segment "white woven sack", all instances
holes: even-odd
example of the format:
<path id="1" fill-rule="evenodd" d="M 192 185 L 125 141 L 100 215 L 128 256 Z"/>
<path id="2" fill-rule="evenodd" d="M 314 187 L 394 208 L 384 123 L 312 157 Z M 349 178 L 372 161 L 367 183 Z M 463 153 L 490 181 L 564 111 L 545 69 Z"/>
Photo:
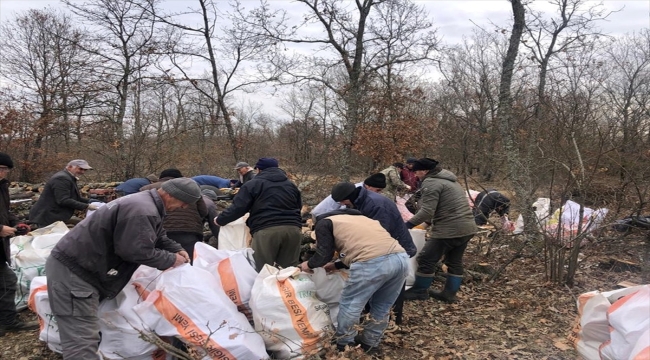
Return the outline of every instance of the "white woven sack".
<path id="1" fill-rule="evenodd" d="M 36 277 L 45 275 L 45 263 L 52 249 L 56 244 L 68 231 L 67 226 L 62 222 L 57 222 L 45 227 L 33 231 L 27 236 L 12 237 L 10 246 L 12 255 L 11 261 L 12 267 L 18 279 L 18 285 L 16 291 L 15 301 L 17 310 L 21 310 L 26 308 L 31 286 L 31 281 Z"/>
<path id="2" fill-rule="evenodd" d="M 218 250 L 209 245 L 202 243 L 195 244 L 195 253 L 194 266 L 204 269 L 213 274 L 226 294 L 237 307 L 238 311 L 245 315 L 251 324 L 253 320 L 252 313 L 249 306 L 249 302 L 251 295 L 251 290 L 258 273 L 250 264 L 244 255 L 246 252 L 241 250 L 233 251 Z"/>
<path id="3" fill-rule="evenodd" d="M 253 287 L 250 303 L 253 314 L 256 330 L 262 335 L 267 348 L 275 358 L 283 359 L 292 358 L 299 358 L 317 352 L 321 346 L 321 341 L 327 332 L 334 331 L 329 315 L 329 309 L 327 305 L 316 298 L 315 284 L 306 273 L 302 273 L 296 266 L 280 270 L 267 264 L 260 272 Z"/>
<path id="4" fill-rule="evenodd" d="M 650 285 L 644 285 L 637 292 L 630 294 L 614 302 L 607 310 L 607 317 L 611 328 L 610 335 L 610 341 L 604 343 L 600 348 L 600 359 L 605 360 L 632 359 L 637 356 L 634 351 L 638 342 L 647 342 L 647 338 L 643 339 L 642 336 L 647 333 L 650 326 Z"/>
<path id="5" fill-rule="evenodd" d="M 214 276 L 205 270 L 189 265 L 184 265 L 163 272 L 158 279 L 155 290 L 148 295 L 147 299 L 134 307 L 143 324 L 161 336 L 175 336 L 192 345 L 207 359 L 268 359 L 262 338 L 253 329 L 244 315 L 238 312 L 236 307 L 223 291 Z"/>
<path id="6" fill-rule="evenodd" d="M 250 231 L 246 224 L 246 220 L 248 217 L 248 213 L 242 217 L 226 225 L 220 227 L 218 237 L 218 248 L 221 250 L 236 250 L 248 247 L 248 240 L 250 237 Z"/>
<path id="7" fill-rule="evenodd" d="M 422 250 L 425 244 L 425 240 L 426 230 L 418 229 L 410 229 L 409 232 L 417 249 L 417 255 L 409 259 L 409 267 L 408 274 L 406 280 L 406 285 L 407 289 L 411 287 L 415 280 L 415 273 L 417 270 L 418 265 L 417 262 L 417 256 Z"/>
<path id="8" fill-rule="evenodd" d="M 324 268 L 320 267 L 314 269 L 312 274 L 310 276 L 315 285 L 317 298 L 328 305 L 330 318 L 334 327 L 337 327 L 337 318 L 339 310 L 339 305 L 342 292 L 350 275 L 348 270 L 341 270 L 327 273 Z"/>
<path id="9" fill-rule="evenodd" d="M 28 304 L 30 309 L 38 315 L 40 325 L 39 336 L 39 340 L 45 342 L 50 350 L 58 353 L 62 353 L 61 343 L 57 323 L 50 306 L 47 290 L 47 280 L 45 276 L 37 276 L 31 282 L 31 286 Z"/>

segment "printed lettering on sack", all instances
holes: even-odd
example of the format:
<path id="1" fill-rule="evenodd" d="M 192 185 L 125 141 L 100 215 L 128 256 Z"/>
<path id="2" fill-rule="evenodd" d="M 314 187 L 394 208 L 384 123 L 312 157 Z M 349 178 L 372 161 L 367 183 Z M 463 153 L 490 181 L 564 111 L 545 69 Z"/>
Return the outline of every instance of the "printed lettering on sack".
<path id="1" fill-rule="evenodd" d="M 283 297 L 284 303 L 291 316 L 293 327 L 303 340 L 305 350 L 311 350 L 315 348 L 319 340 L 319 336 L 320 332 L 315 331 L 309 322 L 306 309 L 303 306 L 296 298 L 296 291 L 288 280 L 286 281 L 278 281 L 277 285 Z"/>
<path id="2" fill-rule="evenodd" d="M 234 356 L 221 346 L 211 337 L 204 332 L 185 314 L 179 309 L 160 292 L 158 292 L 158 296 L 154 302 L 154 305 L 167 321 L 173 325 L 181 336 L 192 343 L 192 344 L 204 349 L 212 359 L 235 360 Z"/>
<path id="3" fill-rule="evenodd" d="M 251 309 L 243 303 L 238 284 L 235 276 L 230 258 L 226 258 L 218 264 L 218 269 L 219 277 L 221 280 L 222 286 L 226 294 L 237 307 L 238 311 L 245 315 L 249 321 L 253 319 Z"/>

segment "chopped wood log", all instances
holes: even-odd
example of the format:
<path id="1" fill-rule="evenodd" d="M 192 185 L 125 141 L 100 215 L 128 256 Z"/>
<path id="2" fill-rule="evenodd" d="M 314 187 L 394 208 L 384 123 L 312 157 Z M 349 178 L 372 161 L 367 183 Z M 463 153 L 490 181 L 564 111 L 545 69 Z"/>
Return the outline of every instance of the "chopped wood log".
<path id="1" fill-rule="evenodd" d="M 628 288 L 638 286 L 639 284 L 634 283 L 630 281 L 623 281 L 619 283 L 616 286 L 617 289 Z"/>
<path id="2" fill-rule="evenodd" d="M 471 270 L 484 274 L 492 275 L 495 271 L 493 267 L 490 264 L 486 263 L 476 263 L 478 264 L 474 264 L 471 268 Z"/>
<path id="3" fill-rule="evenodd" d="M 601 261 L 598 266 L 603 269 L 617 272 L 630 271 L 637 272 L 641 270 L 641 266 L 639 264 L 625 260 L 611 258 L 607 261 Z"/>

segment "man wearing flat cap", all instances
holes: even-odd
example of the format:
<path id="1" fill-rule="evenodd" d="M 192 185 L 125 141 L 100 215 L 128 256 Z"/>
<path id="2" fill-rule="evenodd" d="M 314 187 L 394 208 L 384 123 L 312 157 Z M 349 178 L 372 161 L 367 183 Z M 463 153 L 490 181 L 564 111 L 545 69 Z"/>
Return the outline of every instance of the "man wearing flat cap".
<path id="1" fill-rule="evenodd" d="M 285 172 L 279 168 L 278 160 L 274 158 L 260 158 L 254 167 L 259 171 L 253 179 L 243 184 L 233 200 L 233 204 L 221 213 L 214 221 L 216 225 L 223 226 L 240 218 L 248 212 L 250 214 L 246 222 L 252 236 L 253 255 L 258 272 L 267 264 L 272 265 L 276 264 L 284 268 L 297 265 L 299 260 L 302 237 L 301 229 L 302 223 L 301 211 L 302 201 L 300 192 L 295 184 L 289 180 Z"/>
<path id="2" fill-rule="evenodd" d="M 386 187 L 386 179 L 384 174 L 380 173 L 376 173 L 371 175 L 362 182 L 354 184 L 355 187 L 363 187 L 372 192 L 379 193 Z M 331 195 L 329 195 L 312 209 L 311 213 L 314 218 L 328 212 L 346 207 L 333 200 Z"/>
<path id="3" fill-rule="evenodd" d="M 77 184 L 78 177 L 82 175 L 88 170 L 92 169 L 86 160 L 77 159 L 69 162 L 64 170 L 58 172 L 51 177 L 45 185 L 44 189 L 36 203 L 32 207 L 29 214 L 29 219 L 31 223 L 41 227 L 49 225 L 57 221 L 69 222 L 75 224 L 81 220 L 73 216 L 74 210 L 96 210 L 98 206 L 89 202 L 89 199 L 82 197 Z"/>
<path id="4" fill-rule="evenodd" d="M 244 162 L 238 162 L 233 169 L 237 171 L 239 176 L 239 180 L 233 184 L 233 188 L 241 187 L 245 183 L 253 179 L 256 175 L 254 169 L 248 163 Z"/>
<path id="5" fill-rule="evenodd" d="M 426 222 L 432 225 L 427 232 L 425 245 L 417 258 L 418 265 L 414 286 L 405 293 L 405 300 L 427 300 L 430 296 L 438 300 L 450 303 L 456 301 L 456 295 L 462 282 L 463 272 L 463 255 L 468 243 L 478 230 L 464 190 L 453 173 L 440 167 L 436 160 L 429 158 L 421 158 L 414 163 L 413 169 L 421 182 L 421 197 L 418 203 L 420 207 L 416 213 L 405 225 L 410 228 Z M 432 282 L 437 262 L 444 256 L 448 271 L 446 283 L 443 291 L 427 291 Z"/>
<path id="6" fill-rule="evenodd" d="M 92 217 L 82 221 L 68 232 L 55 246 L 46 262 L 47 288 L 52 312 L 57 320 L 63 355 L 63 359 L 96 359 L 100 336 L 97 312 L 100 300 L 114 298 L 126 285 L 138 267 L 144 265 L 163 270 L 188 263 L 190 258 L 180 245 L 169 238 L 163 227 L 163 219 L 166 213 L 195 204 L 202 197 L 198 184 L 189 178 L 176 178 L 165 182 L 160 188 L 141 192 L 117 199 L 99 208 Z"/>

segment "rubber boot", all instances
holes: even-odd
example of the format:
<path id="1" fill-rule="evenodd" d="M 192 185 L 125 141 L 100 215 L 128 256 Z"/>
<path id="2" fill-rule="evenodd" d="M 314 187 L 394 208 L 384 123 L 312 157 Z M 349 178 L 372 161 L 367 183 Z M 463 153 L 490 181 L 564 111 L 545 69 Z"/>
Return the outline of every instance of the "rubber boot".
<path id="1" fill-rule="evenodd" d="M 458 291 L 462 282 L 463 276 L 448 274 L 447 277 L 444 289 L 443 291 L 436 291 L 430 290 L 428 293 L 429 296 L 437 300 L 449 303 L 453 303 L 456 302 L 456 294 Z"/>
<path id="2" fill-rule="evenodd" d="M 404 301 L 419 300 L 429 300 L 429 295 L 427 291 L 433 280 L 433 277 L 424 277 L 416 275 L 414 283 L 412 287 L 404 292 Z"/>

